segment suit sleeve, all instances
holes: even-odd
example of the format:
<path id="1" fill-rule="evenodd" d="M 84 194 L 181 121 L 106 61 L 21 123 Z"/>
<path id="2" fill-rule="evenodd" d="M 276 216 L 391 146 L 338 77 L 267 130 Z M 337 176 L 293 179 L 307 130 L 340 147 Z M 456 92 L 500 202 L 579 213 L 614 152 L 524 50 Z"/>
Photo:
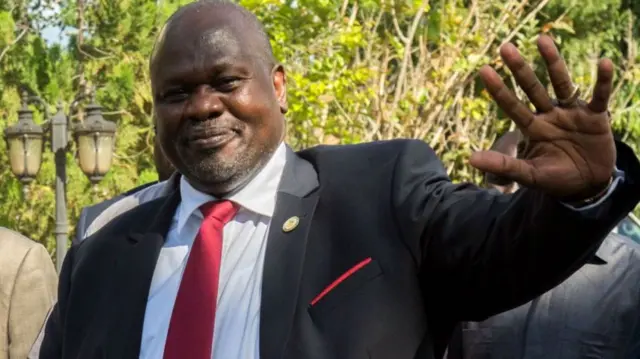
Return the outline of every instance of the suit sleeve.
<path id="1" fill-rule="evenodd" d="M 623 144 L 617 143 L 618 152 L 617 167 L 626 174 L 624 180 L 608 198 L 596 208 L 584 212 L 571 209 L 539 191 L 524 189 L 513 195 L 498 195 L 468 184 L 454 184 L 450 181 L 442 164 L 430 147 L 420 141 L 410 141 L 398 156 L 392 188 L 394 211 L 399 228 L 407 244 L 416 256 L 427 308 L 438 308 L 439 315 L 454 321 L 479 321 L 527 302 L 557 285 L 582 266 L 596 250 L 607 234 L 640 201 L 640 164 L 631 150 Z"/>
<path id="2" fill-rule="evenodd" d="M 49 254 L 43 246 L 38 244 L 28 251 L 19 268 L 10 299 L 8 324 L 9 348 L 9 358 L 26 358 L 42 327 L 48 313 L 56 299 L 57 274 Z"/>
<path id="3" fill-rule="evenodd" d="M 71 276 L 75 250 L 79 247 L 74 245 L 66 255 L 60 275 L 58 289 L 58 301 L 54 306 L 50 314 L 45 327 L 44 337 L 40 347 L 39 359 L 58 359 L 63 357 L 63 345 L 64 321 L 68 308 L 68 297 L 71 286 Z"/>

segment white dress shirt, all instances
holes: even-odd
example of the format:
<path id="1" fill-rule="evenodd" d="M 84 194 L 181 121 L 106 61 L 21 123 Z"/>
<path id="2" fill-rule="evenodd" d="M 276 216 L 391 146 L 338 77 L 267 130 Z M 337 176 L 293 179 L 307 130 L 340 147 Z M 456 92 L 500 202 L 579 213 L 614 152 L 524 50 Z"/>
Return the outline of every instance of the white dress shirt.
<path id="1" fill-rule="evenodd" d="M 255 178 L 239 191 L 225 198 L 240 205 L 239 213 L 224 227 L 222 254 L 216 312 L 212 357 L 228 359 L 259 359 L 259 333 L 262 277 L 267 235 L 271 219 L 274 213 L 277 191 L 286 161 L 287 147 L 282 143 L 267 164 Z M 217 198 L 195 190 L 183 176 L 180 183 L 181 202 L 177 208 L 165 243 L 160 253 L 153 276 L 146 308 L 142 335 L 140 359 L 159 359 L 163 357 L 165 343 L 173 308 L 190 249 L 202 223 L 203 217 L 198 207 Z"/>

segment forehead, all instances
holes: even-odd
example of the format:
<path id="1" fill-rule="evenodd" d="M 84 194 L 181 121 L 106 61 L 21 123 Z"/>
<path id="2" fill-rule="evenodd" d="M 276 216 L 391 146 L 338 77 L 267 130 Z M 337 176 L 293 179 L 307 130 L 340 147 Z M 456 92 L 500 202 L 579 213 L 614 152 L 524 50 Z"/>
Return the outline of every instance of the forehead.
<path id="1" fill-rule="evenodd" d="M 212 24 L 210 20 L 206 22 L 196 20 L 190 23 L 183 21 L 172 24 L 163 30 L 158 40 L 157 47 L 153 56 L 154 66 L 153 77 L 166 78 L 166 75 L 173 76 L 186 71 L 210 71 L 211 67 L 225 65 L 232 66 L 249 65 L 251 57 L 246 50 L 247 41 L 243 37 L 242 33 L 232 24 L 222 22 Z"/>
<path id="2" fill-rule="evenodd" d="M 230 56 L 237 57 L 241 56 L 241 41 L 238 32 L 228 26 L 218 26 L 202 29 L 187 26 L 179 23 L 176 28 L 170 29 L 164 32 L 163 37 L 159 39 L 158 48 L 155 55 L 157 62 L 190 61 L 205 57 L 226 57 Z"/>
<path id="3" fill-rule="evenodd" d="M 239 56 L 242 54 L 241 43 L 236 34 L 233 33 L 232 29 L 225 27 L 220 28 L 214 28 L 206 30 L 195 39 L 196 46 L 200 51 L 215 55 L 230 56 Z"/>

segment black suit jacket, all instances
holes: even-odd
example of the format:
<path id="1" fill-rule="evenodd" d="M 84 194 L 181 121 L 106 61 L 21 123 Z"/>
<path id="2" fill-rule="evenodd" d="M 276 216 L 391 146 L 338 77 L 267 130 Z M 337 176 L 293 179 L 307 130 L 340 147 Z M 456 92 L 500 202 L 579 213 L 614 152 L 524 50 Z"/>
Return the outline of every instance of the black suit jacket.
<path id="1" fill-rule="evenodd" d="M 110 206 L 123 198 L 136 193 L 159 182 L 151 182 L 134 188 L 124 193 L 109 199 L 93 205 L 82 208 L 76 227 L 76 232 L 71 244 L 76 244 L 80 242 L 84 239 L 85 233 L 93 221 L 104 211 Z"/>
<path id="2" fill-rule="evenodd" d="M 590 257 L 613 226 L 636 205 L 640 196 L 640 165 L 630 149 L 620 145 L 617 165 L 628 177 L 608 199 L 589 214 L 575 211 L 537 191 L 523 190 L 512 196 L 496 195 L 467 184 L 451 184 L 437 155 L 422 141 L 396 140 L 358 145 L 318 147 L 293 154 L 287 160 L 268 237 L 263 277 L 260 337 L 261 359 L 290 358 L 330 359 L 343 358 L 404 359 L 441 357 L 455 323 L 462 320 L 480 320 L 524 303 L 560 283 Z M 156 261 L 180 198 L 179 190 L 171 195 L 142 205 L 118 217 L 87 240 L 69 250 L 60 278 L 59 300 L 47 324 L 41 359 L 102 358 L 125 359 L 138 357 L 148 292 Z M 283 222 L 295 215 L 301 219 L 294 231 L 283 232 Z M 315 303 L 314 299 L 339 278 L 343 280 Z"/>

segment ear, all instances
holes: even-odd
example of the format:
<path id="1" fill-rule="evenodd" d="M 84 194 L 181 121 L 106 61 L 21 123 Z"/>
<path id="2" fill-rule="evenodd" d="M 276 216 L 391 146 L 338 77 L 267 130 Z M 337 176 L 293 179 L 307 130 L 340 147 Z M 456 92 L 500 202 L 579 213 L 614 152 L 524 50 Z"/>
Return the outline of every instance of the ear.
<path id="1" fill-rule="evenodd" d="M 286 76 L 284 68 L 282 64 L 276 64 L 273 69 L 271 74 L 272 76 L 273 84 L 282 114 L 285 114 L 288 110 L 287 97 Z"/>

